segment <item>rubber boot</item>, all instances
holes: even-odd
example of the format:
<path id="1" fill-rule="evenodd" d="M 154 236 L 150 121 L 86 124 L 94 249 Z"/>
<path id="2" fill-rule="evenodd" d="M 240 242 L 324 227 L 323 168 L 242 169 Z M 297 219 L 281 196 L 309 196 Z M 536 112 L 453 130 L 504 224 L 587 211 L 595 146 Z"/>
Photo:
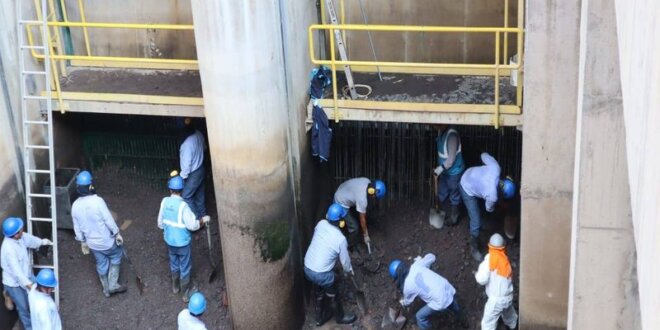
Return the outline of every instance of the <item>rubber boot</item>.
<path id="1" fill-rule="evenodd" d="M 108 285 L 109 283 L 108 292 L 111 294 L 127 292 L 127 287 L 123 285 L 119 284 L 120 265 L 112 265 L 111 263 L 108 278 Z"/>
<path id="2" fill-rule="evenodd" d="M 192 282 L 190 278 L 190 276 L 189 276 L 185 278 L 182 277 L 180 280 L 180 284 L 182 296 L 182 300 L 186 303 L 187 303 L 192 295 L 193 294 L 198 291 L 196 287 Z"/>
<path id="3" fill-rule="evenodd" d="M 325 302 L 325 294 L 323 290 L 319 287 L 315 288 L 316 303 L 315 308 L 316 326 L 321 326 L 325 323 L 332 318 L 332 311 L 328 310 L 327 305 Z"/>
<path id="4" fill-rule="evenodd" d="M 357 318 L 356 315 L 350 313 L 344 314 L 343 307 L 337 296 L 331 297 L 332 310 L 333 308 L 336 323 L 341 324 L 350 324 L 356 321 Z"/>
<path id="5" fill-rule="evenodd" d="M 452 226 L 453 226 L 457 224 L 459 220 L 459 206 L 457 205 L 452 205 L 450 206 L 449 225 Z"/>
<path id="6" fill-rule="evenodd" d="M 103 295 L 107 298 L 111 297 L 108 289 L 109 286 L 108 283 L 108 275 L 99 275 L 99 277 L 102 287 Z"/>
<path id="7" fill-rule="evenodd" d="M 180 292 L 179 283 L 179 273 L 171 273 L 172 285 L 172 291 L 174 294 L 178 294 Z"/>
<path id="8" fill-rule="evenodd" d="M 479 250 L 479 245 L 478 238 L 474 236 L 470 236 L 470 238 L 469 243 L 472 257 L 478 262 L 482 262 L 483 256 Z"/>

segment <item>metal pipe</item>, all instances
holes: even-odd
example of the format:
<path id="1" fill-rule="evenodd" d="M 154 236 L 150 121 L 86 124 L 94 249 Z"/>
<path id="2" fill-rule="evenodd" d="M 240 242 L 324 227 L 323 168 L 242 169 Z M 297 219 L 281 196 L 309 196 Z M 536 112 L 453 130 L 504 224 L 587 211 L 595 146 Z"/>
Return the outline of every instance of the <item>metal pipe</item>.
<path id="1" fill-rule="evenodd" d="M 516 28 L 510 27 L 506 28 L 502 27 L 465 27 L 443 26 L 419 26 L 397 25 L 371 25 L 367 26 L 359 24 L 342 24 L 338 25 L 314 24 L 308 28 L 316 30 L 337 30 L 374 31 L 405 32 L 455 32 L 478 33 L 508 32 L 515 33 L 522 32 L 520 28 Z M 119 23 L 98 23 L 101 24 L 121 24 Z"/>
<path id="2" fill-rule="evenodd" d="M 335 123 L 339 122 L 338 113 L 338 107 L 337 103 L 338 95 L 337 87 L 336 62 L 335 57 L 336 59 L 335 50 L 335 35 L 334 31 L 330 31 L 329 35 L 330 35 L 330 58 L 329 64 L 331 65 L 332 75 L 333 98 L 333 102 L 334 110 L 333 114 L 335 121 Z M 333 0 L 328 0 L 331 1 Z"/>
<path id="3" fill-rule="evenodd" d="M 374 59 L 374 61 L 378 62 L 378 60 L 372 38 L 371 31 L 367 29 L 368 37 L 373 55 Z M 361 13 L 365 24 L 366 25 L 368 26 L 368 20 L 364 10 L 362 0 L 358 0 L 358 1 L 360 8 Z M 379 66 L 376 66 L 378 73 L 379 80 L 382 81 L 382 77 Z"/>
<path id="4" fill-rule="evenodd" d="M 504 3 L 505 3 L 504 8 L 504 28 L 508 28 L 509 5 L 509 0 L 505 0 Z M 508 60 L 508 32 L 505 32 L 504 35 L 504 60 L 504 64 L 506 64 Z"/>
<path id="5" fill-rule="evenodd" d="M 78 27 L 101 28 L 115 28 L 138 29 L 152 29 L 175 30 L 194 30 L 193 25 L 181 24 L 161 24 L 139 23 L 110 23 L 88 22 L 54 22 L 48 22 L 48 26 L 69 27 Z M 23 22 L 28 25 L 39 25 L 39 21 L 30 20 Z"/>
<path id="6" fill-rule="evenodd" d="M 499 51 L 500 45 L 500 33 L 496 31 L 495 38 L 495 84 L 494 89 L 495 119 L 495 129 L 498 129 L 500 124 L 500 120 L 499 97 L 499 83 L 500 71 L 499 73 L 500 65 L 499 63 L 500 59 L 500 55 Z"/>
<path id="7" fill-rule="evenodd" d="M 91 52 L 89 38 L 88 29 L 85 25 L 85 27 L 83 27 L 83 32 L 87 54 L 89 56 L 91 56 Z M 82 0 L 78 0 L 78 4 L 79 8 L 80 16 L 82 23 L 87 24 L 85 16 L 85 13 L 83 4 Z"/>

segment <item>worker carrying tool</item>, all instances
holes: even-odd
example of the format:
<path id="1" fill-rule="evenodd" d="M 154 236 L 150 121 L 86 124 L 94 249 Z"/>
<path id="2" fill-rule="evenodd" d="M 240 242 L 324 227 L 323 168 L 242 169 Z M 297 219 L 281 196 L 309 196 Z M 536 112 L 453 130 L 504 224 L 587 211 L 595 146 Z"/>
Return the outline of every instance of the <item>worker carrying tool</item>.
<path id="1" fill-rule="evenodd" d="M 436 259 L 435 255 L 428 253 L 423 258 L 418 256 L 414 259 L 414 263 L 408 268 L 405 263 L 399 260 L 393 260 L 389 266 L 389 274 L 394 281 L 402 297 L 399 302 L 403 308 L 407 308 L 418 297 L 427 304 L 416 313 L 417 326 L 423 330 L 433 328 L 430 319 L 432 315 L 437 314 L 445 310 L 451 311 L 458 319 L 462 327 L 467 328 L 468 326 L 467 320 L 456 299 L 456 290 L 445 278 L 431 270 L 430 266 L 434 263 Z"/>
<path id="2" fill-rule="evenodd" d="M 181 138 L 182 142 L 179 150 L 180 164 L 181 169 L 180 174 L 184 181 L 184 187 L 182 193 L 183 199 L 187 202 L 197 219 L 201 219 L 205 216 L 208 216 L 205 204 L 205 170 L 203 164 L 204 160 L 205 142 L 204 136 L 195 126 L 191 118 L 185 118 L 181 124 L 178 124 L 181 129 Z"/>
<path id="3" fill-rule="evenodd" d="M 485 200 L 485 208 L 487 212 L 493 212 L 500 195 L 505 199 L 510 199 L 515 195 L 516 187 L 512 179 L 508 177 L 504 179 L 500 179 L 501 170 L 499 164 L 492 156 L 487 153 L 481 153 L 481 160 L 485 165 L 468 168 L 463 175 L 460 181 L 460 189 L 463 202 L 467 210 L 470 220 L 469 226 L 470 230 L 470 247 L 472 257 L 477 261 L 481 262 L 483 257 L 479 248 L 479 234 L 481 226 L 481 209 L 479 203 L 479 199 Z"/>
<path id="4" fill-rule="evenodd" d="M 489 252 L 481 263 L 475 276 L 476 281 L 481 285 L 485 285 L 488 298 L 484 308 L 484 312 L 481 324 L 481 329 L 486 330 L 495 330 L 500 316 L 505 324 L 509 329 L 515 329 L 517 325 L 518 316 L 513 305 L 513 296 L 512 269 L 508 258 L 505 251 L 505 240 L 500 234 L 496 233 L 491 236 L 489 243 Z"/>
<path id="5" fill-rule="evenodd" d="M 346 220 L 350 243 L 354 244 L 360 228 L 362 229 L 363 239 L 364 243 L 370 248 L 370 238 L 368 232 L 366 215 L 369 199 L 382 199 L 386 194 L 386 186 L 384 182 L 380 180 L 371 181 L 370 179 L 363 177 L 346 180 L 340 185 L 334 195 L 334 202 L 340 205 L 347 211 Z M 358 223 L 350 211 L 353 206 L 359 214 L 359 228 Z"/>
<path id="6" fill-rule="evenodd" d="M 345 273 L 353 273 L 350 257 L 348 253 L 348 243 L 340 229 L 344 227 L 347 210 L 337 203 L 333 203 L 328 209 L 325 219 L 320 220 L 315 228 L 312 240 L 304 258 L 304 272 L 307 279 L 313 283 L 316 301 L 315 309 L 316 325 L 321 326 L 331 318 L 334 314 L 336 322 L 340 324 L 349 324 L 354 322 L 357 318 L 354 314 L 344 313 L 336 283 L 333 270 L 338 258 Z M 326 296 L 330 302 L 331 310 L 327 309 Z"/>
<path id="7" fill-rule="evenodd" d="M 28 296 L 32 326 L 34 329 L 45 330 L 61 330 L 62 326 L 57 307 L 51 296 L 55 289 L 58 283 L 54 273 L 51 269 L 42 269 L 37 275 L 36 280 L 37 286 L 33 287 Z"/>
<path id="8" fill-rule="evenodd" d="M 454 225 L 458 223 L 459 217 L 459 209 L 461 198 L 459 184 L 465 165 L 462 154 L 460 137 L 457 130 L 445 124 L 436 125 L 439 134 L 436 139 L 438 159 L 438 166 L 433 170 L 438 189 L 436 192 L 440 205 L 440 216 L 443 223 L 448 213 L 450 220 L 448 225 Z M 446 204 L 449 204 L 449 211 L 447 212 Z"/>
<path id="9" fill-rule="evenodd" d="M 191 243 L 191 231 L 197 231 L 205 225 L 204 221 L 209 219 L 207 216 L 200 220 L 196 219 L 195 215 L 181 196 L 182 191 L 184 188 L 184 180 L 173 171 L 174 176 L 168 180 L 168 189 L 170 190 L 171 196 L 163 198 L 161 203 L 157 221 L 158 228 L 162 229 L 164 233 L 164 240 L 168 247 L 170 272 L 171 270 L 172 290 L 173 293 L 182 293 L 184 302 L 188 302 L 190 296 L 194 290 L 191 285 L 191 270 L 192 266 Z"/>
<path id="10" fill-rule="evenodd" d="M 206 300 L 203 294 L 199 292 L 195 292 L 190 298 L 190 300 L 188 303 L 188 308 L 181 311 L 178 315 L 177 320 L 178 326 L 178 330 L 205 330 L 207 329 L 205 325 L 202 320 L 200 320 L 201 315 L 205 312 L 206 308 Z"/>
<path id="11" fill-rule="evenodd" d="M 2 269 L 2 282 L 7 293 L 15 306 L 24 329 L 28 330 L 32 329 L 30 312 L 28 298 L 28 293 L 33 287 L 33 276 L 28 249 L 36 249 L 42 246 L 48 246 L 53 245 L 53 242 L 45 238 L 40 238 L 24 232 L 24 222 L 21 218 L 15 217 L 10 217 L 3 220 L 2 227 L 4 238 L 0 250 L 0 266 Z"/>
<path id="12" fill-rule="evenodd" d="M 127 287 L 119 283 L 120 267 L 122 258 L 123 240 L 118 227 L 104 200 L 96 194 L 92 176 L 89 171 L 81 171 L 76 178 L 77 191 L 80 197 L 72 204 L 71 211 L 76 241 L 81 242 L 81 249 L 83 254 L 88 254 L 91 250 L 96 262 L 96 268 L 102 287 L 103 294 L 106 298 L 113 294 L 126 292 Z"/>

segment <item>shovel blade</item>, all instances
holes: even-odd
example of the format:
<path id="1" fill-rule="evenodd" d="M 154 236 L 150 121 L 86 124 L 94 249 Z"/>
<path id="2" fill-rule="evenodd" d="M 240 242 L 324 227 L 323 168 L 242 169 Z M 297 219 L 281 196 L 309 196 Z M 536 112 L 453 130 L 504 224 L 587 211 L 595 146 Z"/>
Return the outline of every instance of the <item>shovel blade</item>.
<path id="1" fill-rule="evenodd" d="M 136 275 L 136 285 L 138 289 L 139 293 L 139 295 L 142 295 L 144 292 L 144 287 L 145 287 L 143 282 L 141 278 L 141 277 Z"/>
<path id="2" fill-rule="evenodd" d="M 442 228 L 444 224 L 444 220 L 440 213 L 434 208 L 431 208 L 429 212 L 429 223 L 432 227 L 436 229 L 440 229 Z"/>
<path id="3" fill-rule="evenodd" d="M 405 316 L 401 315 L 400 315 L 395 319 L 394 324 L 396 329 L 402 329 L 405 325 L 407 320 Z"/>
<path id="4" fill-rule="evenodd" d="M 397 313 L 397 311 L 390 307 L 388 307 L 388 309 L 383 317 L 383 319 L 381 323 L 381 328 L 384 329 L 388 327 L 392 326 L 395 324 Z"/>
<path id="5" fill-rule="evenodd" d="M 357 292 L 356 293 L 356 299 L 358 307 L 359 311 L 360 309 L 361 314 L 365 315 L 367 313 L 367 309 L 366 300 L 363 292 L 359 291 Z"/>

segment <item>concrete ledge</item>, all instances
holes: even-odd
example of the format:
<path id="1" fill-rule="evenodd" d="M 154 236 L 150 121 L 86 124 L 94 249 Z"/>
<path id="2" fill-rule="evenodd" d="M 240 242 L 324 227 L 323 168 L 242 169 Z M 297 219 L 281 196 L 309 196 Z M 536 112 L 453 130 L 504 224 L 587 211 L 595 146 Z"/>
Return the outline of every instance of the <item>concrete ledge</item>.
<path id="1" fill-rule="evenodd" d="M 171 105 L 161 104 L 139 103 L 110 102 L 104 101 L 90 101 L 64 100 L 66 112 L 94 113 L 115 114 L 147 115 L 154 116 L 168 116 L 191 117 L 204 117 L 204 108 L 200 105 Z M 60 111 L 60 106 L 58 101 L 54 100 L 53 111 Z"/>

